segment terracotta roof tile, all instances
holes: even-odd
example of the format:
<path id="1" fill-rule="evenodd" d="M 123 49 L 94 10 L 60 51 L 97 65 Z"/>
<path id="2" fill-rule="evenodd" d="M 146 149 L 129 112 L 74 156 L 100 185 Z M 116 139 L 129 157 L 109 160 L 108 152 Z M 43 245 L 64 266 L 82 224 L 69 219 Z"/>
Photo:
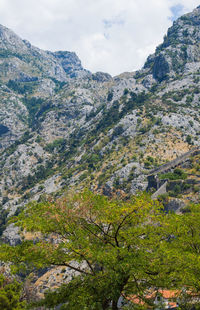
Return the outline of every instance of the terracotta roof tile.
<path id="1" fill-rule="evenodd" d="M 164 298 L 169 299 L 176 298 L 180 295 L 181 291 L 175 290 L 160 290 L 158 291 Z"/>

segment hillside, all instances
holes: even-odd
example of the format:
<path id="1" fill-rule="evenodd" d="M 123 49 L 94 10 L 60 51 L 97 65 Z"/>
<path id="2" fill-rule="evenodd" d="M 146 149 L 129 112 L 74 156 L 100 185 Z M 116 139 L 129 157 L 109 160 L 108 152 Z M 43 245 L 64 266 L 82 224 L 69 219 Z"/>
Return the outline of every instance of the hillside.
<path id="1" fill-rule="evenodd" d="M 149 56 L 143 68 L 137 72 L 125 73 L 115 77 L 103 72 L 92 73 L 84 69 L 75 53 L 63 51 L 54 52 L 42 51 L 19 37 L 4 26 L 0 26 L 0 141 L 1 153 L 0 166 L 2 171 L 0 184 L 2 217 L 5 223 L 5 213 L 14 214 L 30 200 L 40 200 L 51 194 L 57 197 L 72 187 L 79 188 L 88 187 L 94 191 L 110 195 L 128 195 L 147 188 L 147 177 L 150 170 L 171 160 L 200 145 L 200 128 L 199 117 L 200 95 L 200 6 L 194 11 L 179 18 L 168 31 L 162 44 L 158 46 L 154 54 Z"/>

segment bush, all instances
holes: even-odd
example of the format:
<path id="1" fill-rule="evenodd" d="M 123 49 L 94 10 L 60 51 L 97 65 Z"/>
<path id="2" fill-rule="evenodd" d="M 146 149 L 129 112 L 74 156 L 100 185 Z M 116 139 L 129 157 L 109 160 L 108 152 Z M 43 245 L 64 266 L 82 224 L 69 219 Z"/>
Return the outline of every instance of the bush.
<path id="1" fill-rule="evenodd" d="M 126 88 L 125 87 L 123 94 L 126 95 L 129 93 L 128 89 Z"/>
<path id="2" fill-rule="evenodd" d="M 170 172 L 163 174 L 159 175 L 159 177 L 162 181 L 162 179 L 175 180 L 180 180 L 178 179 L 185 180 L 187 178 L 187 174 L 181 169 L 177 168 L 173 171 L 175 172 Z"/>
<path id="3" fill-rule="evenodd" d="M 57 152 L 59 149 L 59 151 L 63 150 L 66 144 L 66 140 L 63 138 L 59 138 L 61 139 L 57 139 L 53 141 L 54 142 L 48 144 L 45 146 L 45 150 L 52 153 L 56 148 Z"/>
<path id="4" fill-rule="evenodd" d="M 122 134 L 124 130 L 122 125 L 118 125 L 120 126 L 115 127 L 113 131 L 112 138 L 113 140 L 113 138 L 118 136 Z"/>
<path id="5" fill-rule="evenodd" d="M 6 227 L 7 219 L 7 218 L 9 211 L 4 209 L 3 210 L 1 206 L 0 211 L 0 236 L 1 236 Z"/>
<path id="6" fill-rule="evenodd" d="M 187 134 L 186 141 L 188 144 L 192 144 L 192 138 L 189 134 L 188 136 Z"/>
<path id="7" fill-rule="evenodd" d="M 112 101 L 113 97 L 113 91 L 109 91 L 107 96 L 107 100 L 108 102 Z"/>
<path id="8" fill-rule="evenodd" d="M 144 163 L 144 167 L 148 169 L 149 168 L 151 167 L 151 162 L 150 162 L 146 160 Z"/>

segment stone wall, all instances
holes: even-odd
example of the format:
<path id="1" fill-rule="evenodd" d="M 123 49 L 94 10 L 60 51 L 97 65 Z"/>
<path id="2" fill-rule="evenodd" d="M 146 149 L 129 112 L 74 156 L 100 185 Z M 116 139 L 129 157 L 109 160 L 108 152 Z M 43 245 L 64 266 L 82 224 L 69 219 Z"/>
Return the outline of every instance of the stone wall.
<path id="1" fill-rule="evenodd" d="M 153 199 L 157 199 L 158 196 L 164 194 L 166 194 L 167 190 L 167 186 L 168 182 L 166 180 L 165 183 L 153 194 L 151 198 Z"/>
<path id="2" fill-rule="evenodd" d="M 180 165 L 189 161 L 191 156 L 194 156 L 200 154 L 200 149 L 197 147 L 178 157 L 176 159 L 169 162 L 161 166 L 150 171 L 149 175 L 147 177 L 148 182 L 147 191 L 148 191 L 152 188 L 156 189 L 158 191 L 161 187 L 162 189 L 163 184 L 165 184 L 167 180 L 160 180 L 158 176 L 158 174 L 168 172 Z M 155 194 L 154 192 L 154 194 L 153 197 Z"/>
<path id="3" fill-rule="evenodd" d="M 167 172 L 181 164 L 187 161 L 192 156 L 194 156 L 200 154 L 200 149 L 198 148 L 194 148 L 186 153 L 167 163 L 161 166 L 150 171 L 149 176 L 151 175 L 155 175 L 159 173 L 163 173 Z"/>

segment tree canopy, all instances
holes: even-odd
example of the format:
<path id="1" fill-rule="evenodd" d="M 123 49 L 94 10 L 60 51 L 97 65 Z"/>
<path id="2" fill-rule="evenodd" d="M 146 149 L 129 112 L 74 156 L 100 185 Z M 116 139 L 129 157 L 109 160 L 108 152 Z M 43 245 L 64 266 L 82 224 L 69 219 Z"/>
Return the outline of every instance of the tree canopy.
<path id="1" fill-rule="evenodd" d="M 87 190 L 82 193 L 71 195 L 53 202 L 30 203 L 22 213 L 14 219 L 17 225 L 26 231 L 41 232 L 41 237 L 32 241 L 25 241 L 20 245 L 13 247 L 6 245 L 1 246 L 0 260 L 15 262 L 19 268 L 24 266 L 42 268 L 48 266 L 64 266 L 76 271 L 77 275 L 69 283 L 65 283 L 57 292 L 47 294 L 45 300 L 40 303 L 51 307 L 62 304 L 62 309 L 76 310 L 81 309 L 97 309 L 101 310 L 112 309 L 116 310 L 121 296 L 137 295 L 147 302 L 145 295 L 148 288 L 181 288 L 185 286 L 191 290 L 200 291 L 199 282 L 200 266 L 199 260 L 200 242 L 199 236 L 200 230 L 200 208 L 196 206 L 191 207 L 188 212 L 181 215 L 171 214 L 165 214 L 162 205 L 145 194 L 132 197 L 129 201 L 115 200 L 100 195 L 96 195 Z"/>
<path id="2" fill-rule="evenodd" d="M 15 280 L 10 279 L 7 277 L 3 276 L 3 274 L 0 274 L 0 309 L 5 310 L 20 310 L 25 309 L 25 302 L 20 300 L 22 288 L 22 285 L 18 282 Z"/>

